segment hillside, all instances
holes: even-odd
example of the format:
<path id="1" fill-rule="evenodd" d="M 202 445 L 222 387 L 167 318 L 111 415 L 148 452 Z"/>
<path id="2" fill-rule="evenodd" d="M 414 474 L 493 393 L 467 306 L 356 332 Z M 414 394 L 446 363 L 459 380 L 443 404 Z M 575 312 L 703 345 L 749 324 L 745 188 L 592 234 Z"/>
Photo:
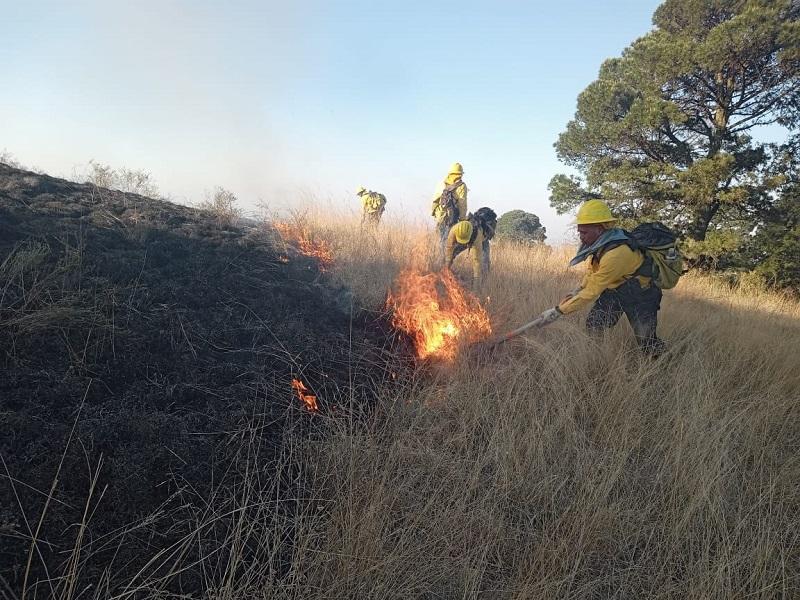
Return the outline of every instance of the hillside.
<path id="1" fill-rule="evenodd" d="M 241 484 L 241 469 L 254 469 L 265 478 L 261 485 L 272 489 L 281 453 L 295 431 L 307 429 L 314 419 L 292 388 L 295 377 L 317 396 L 320 414 L 358 412 L 374 401 L 374 383 L 390 385 L 390 372 L 402 368 L 382 317 L 351 306 L 351 296 L 321 273 L 315 260 L 299 253 L 267 227 L 230 227 L 203 211 L 0 166 L 0 457 L 0 562 L 6 583 L 17 590 L 23 581 L 32 536 L 37 538 L 28 585 L 60 570 L 83 522 L 92 519 L 83 535 L 80 564 L 75 566 L 76 585 L 94 581 L 108 568 L 130 574 L 145 563 L 152 547 L 167 547 L 190 532 L 214 496 Z M 250 456 L 239 442 L 245 436 L 257 444 L 257 456 Z M 181 585 L 196 587 L 188 576 Z"/>
<path id="2" fill-rule="evenodd" d="M 109 598 L 475 598 L 794 598 L 800 579 L 800 302 L 746 283 L 735 287 L 710 275 L 691 273 L 665 295 L 658 328 L 669 349 L 656 361 L 640 356 L 626 322 L 599 338 L 585 334 L 582 315 L 570 316 L 491 352 L 479 345 L 454 347 L 453 358 L 412 359 L 409 341 L 392 332 L 384 306 L 404 276 L 422 282 L 435 263 L 429 229 L 388 221 L 375 231 L 329 212 L 275 227 L 300 243 L 286 246 L 269 226 L 230 228 L 208 213 L 3 168 L 0 186 L 1 282 L 2 405 L 0 532 L 4 569 L 0 587 L 8 597 Z M 495 333 L 517 327 L 557 301 L 580 275 L 566 266 L 573 249 L 493 244 L 491 281 L 480 300 Z M 320 413 L 312 413 L 291 391 L 295 377 L 319 397 Z M 304 243 L 313 238 L 333 261 L 321 264 Z M 423 296 L 419 308 L 439 313 L 449 307 Z M 470 263 L 464 256 L 456 263 L 456 278 L 467 274 Z"/>

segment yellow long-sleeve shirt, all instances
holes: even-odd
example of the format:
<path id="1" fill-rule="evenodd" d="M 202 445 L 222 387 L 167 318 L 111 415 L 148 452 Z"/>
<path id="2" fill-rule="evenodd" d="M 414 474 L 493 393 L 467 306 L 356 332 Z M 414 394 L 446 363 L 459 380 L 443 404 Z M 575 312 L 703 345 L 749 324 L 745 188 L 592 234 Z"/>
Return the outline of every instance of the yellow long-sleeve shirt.
<path id="1" fill-rule="evenodd" d="M 615 289 L 624 283 L 637 271 L 644 261 L 644 257 L 640 252 L 632 250 L 629 246 L 623 244 L 607 251 L 601 255 L 599 261 L 592 258 L 588 260 L 588 270 L 581 284 L 581 290 L 570 298 L 560 303 L 558 307 L 561 312 L 567 314 L 580 310 L 596 300 L 606 289 Z M 650 285 L 650 277 L 638 276 L 643 287 Z"/>
<path id="2" fill-rule="evenodd" d="M 364 212 L 369 213 L 377 212 L 382 210 L 386 203 L 386 199 L 384 195 L 373 191 L 370 191 L 361 195 L 362 208 Z"/>
<path id="3" fill-rule="evenodd" d="M 465 219 L 467 215 L 467 196 L 468 190 L 466 185 L 463 181 L 457 180 L 452 180 L 449 176 L 439 184 L 432 200 L 432 208 L 431 212 L 437 222 L 441 222 L 445 216 L 445 212 L 439 204 L 439 200 L 446 187 L 458 182 L 458 185 L 452 190 L 456 199 L 458 212 L 457 219 L 459 221 Z"/>
<path id="4" fill-rule="evenodd" d="M 446 250 L 445 255 L 447 268 L 451 268 L 453 262 L 458 253 L 464 249 L 471 249 L 473 272 L 473 285 L 480 285 L 483 276 L 484 262 L 484 235 L 482 229 L 479 228 L 474 240 L 471 244 L 466 246 L 461 244 L 456 240 L 455 226 L 449 231 L 446 243 Z"/>

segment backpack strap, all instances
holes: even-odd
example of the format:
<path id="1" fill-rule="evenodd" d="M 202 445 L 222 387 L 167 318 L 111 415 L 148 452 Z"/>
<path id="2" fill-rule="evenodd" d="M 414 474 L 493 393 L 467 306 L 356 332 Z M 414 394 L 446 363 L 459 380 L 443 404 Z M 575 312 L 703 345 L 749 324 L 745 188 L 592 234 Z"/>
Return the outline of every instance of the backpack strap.
<path id="1" fill-rule="evenodd" d="M 592 254 L 592 259 L 599 261 L 606 252 L 622 245 L 627 245 L 633 249 L 637 249 L 632 246 L 629 242 L 621 240 L 617 240 L 609 243 L 603 246 Z"/>
<path id="2" fill-rule="evenodd" d="M 653 259 L 633 238 L 626 241 L 620 240 L 608 243 L 592 255 L 592 260 L 600 260 L 605 253 L 613 249 L 622 245 L 627 245 L 631 250 L 640 252 L 644 258 L 643 262 L 636 271 L 625 279 L 631 279 L 638 276 L 653 278 Z"/>
<path id="3" fill-rule="evenodd" d="M 624 231 L 628 236 L 628 241 L 624 242 L 634 251 L 638 251 L 643 255 L 644 259 L 642 263 L 639 267 L 629 278 L 641 276 L 653 278 L 653 260 L 647 251 L 646 247 L 642 246 L 631 233 L 626 230 Z"/>
<path id="4" fill-rule="evenodd" d="M 653 259 L 648 252 L 642 250 L 642 254 L 644 255 L 644 259 L 642 263 L 638 269 L 631 275 L 631 278 L 637 276 L 642 276 L 654 279 Z"/>
<path id="5" fill-rule="evenodd" d="M 443 191 L 448 191 L 446 192 L 454 193 L 457 188 L 462 185 L 467 185 L 462 181 L 464 180 L 459 180 L 451 184 L 447 185 L 446 185 Z"/>
<path id="6" fill-rule="evenodd" d="M 478 233 L 480 227 L 482 230 L 482 225 L 481 220 L 474 216 L 475 215 L 470 215 L 468 219 L 473 224 L 472 232 L 468 244 L 471 247 L 474 243 Z"/>

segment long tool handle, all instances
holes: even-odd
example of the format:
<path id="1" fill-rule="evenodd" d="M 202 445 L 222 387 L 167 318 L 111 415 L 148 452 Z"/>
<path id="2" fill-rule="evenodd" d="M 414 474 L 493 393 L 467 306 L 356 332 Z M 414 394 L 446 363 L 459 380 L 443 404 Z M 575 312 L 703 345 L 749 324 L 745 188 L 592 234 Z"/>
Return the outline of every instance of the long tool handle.
<path id="1" fill-rule="evenodd" d="M 516 337 L 528 330 L 535 327 L 539 327 L 543 325 L 544 321 L 543 317 L 538 317 L 538 318 L 504 335 L 493 342 L 492 346 L 496 346 Z"/>

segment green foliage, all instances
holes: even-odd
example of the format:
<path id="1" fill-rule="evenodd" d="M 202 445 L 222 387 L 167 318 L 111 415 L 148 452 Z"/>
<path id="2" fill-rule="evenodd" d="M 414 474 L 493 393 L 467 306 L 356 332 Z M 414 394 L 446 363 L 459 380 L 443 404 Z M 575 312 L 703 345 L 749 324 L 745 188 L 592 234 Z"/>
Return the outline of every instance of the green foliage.
<path id="1" fill-rule="evenodd" d="M 789 187 L 772 209 L 762 225 L 746 248 L 746 252 L 756 272 L 762 275 L 768 283 L 781 287 L 789 288 L 800 294 L 800 184 L 795 184 Z"/>
<path id="2" fill-rule="evenodd" d="M 700 241 L 689 238 L 684 240 L 681 244 L 681 250 L 685 257 L 695 266 L 714 267 L 729 266 L 728 261 L 731 254 L 736 252 L 746 238 L 746 232 L 734 229 L 720 229 L 708 230 L 704 240 Z"/>
<path id="3" fill-rule="evenodd" d="M 557 175 L 550 181 L 551 205 L 563 214 L 590 197 L 602 197 L 621 218 L 634 220 L 659 219 L 683 232 L 696 242 L 704 242 L 708 234 L 715 238 L 708 247 L 728 247 L 730 235 L 724 242 L 716 232 L 735 223 L 738 228 L 752 228 L 757 224 L 759 211 L 769 204 L 780 181 L 772 167 L 775 148 L 752 139 L 752 129 L 773 123 L 795 128 L 800 120 L 800 21 L 800 5 L 792 0 L 717 0 L 666 0 L 654 14 L 655 29 L 629 46 L 620 57 L 604 61 L 597 79 L 579 95 L 577 113 L 555 144 L 560 159 L 580 172 L 582 178 Z"/>
<path id="4" fill-rule="evenodd" d="M 582 180 L 578 177 L 559 174 L 552 178 L 548 185 L 548 189 L 551 191 L 550 202 L 553 207 L 560 213 L 567 212 L 576 205 L 592 199 L 599 199 L 601 195 L 588 192 L 582 188 Z"/>
<path id="5" fill-rule="evenodd" d="M 534 214 L 526 212 L 522 210 L 513 210 L 503 214 L 497 221 L 496 234 L 496 239 L 504 239 L 527 244 L 542 243 L 546 238 L 546 229 L 541 224 L 539 217 Z"/>

